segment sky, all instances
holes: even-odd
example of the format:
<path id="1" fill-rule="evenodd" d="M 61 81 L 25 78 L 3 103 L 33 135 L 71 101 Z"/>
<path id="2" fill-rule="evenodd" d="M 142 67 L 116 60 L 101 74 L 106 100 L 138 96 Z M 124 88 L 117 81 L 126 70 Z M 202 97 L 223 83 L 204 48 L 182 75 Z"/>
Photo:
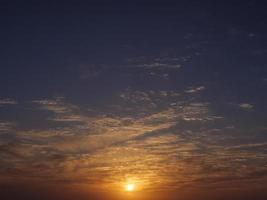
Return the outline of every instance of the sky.
<path id="1" fill-rule="evenodd" d="M 254 0 L 232 1 L 191 0 L 171 1 L 133 1 L 4 1 L 0 1 L 0 150 L 0 198 L 11 200 L 25 199 L 30 200 L 40 199 L 63 200 L 136 200 L 263 200 L 267 198 L 267 25 L 267 2 Z M 125 190 L 128 183 L 135 187 L 131 192 Z"/>

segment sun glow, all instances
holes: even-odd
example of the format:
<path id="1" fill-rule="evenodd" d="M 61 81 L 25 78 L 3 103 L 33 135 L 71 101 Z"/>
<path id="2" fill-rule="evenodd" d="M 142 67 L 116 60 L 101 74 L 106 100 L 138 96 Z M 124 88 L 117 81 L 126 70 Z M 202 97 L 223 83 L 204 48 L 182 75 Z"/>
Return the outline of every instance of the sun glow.
<path id="1" fill-rule="evenodd" d="M 135 187 L 135 185 L 130 183 L 125 185 L 125 190 L 129 192 L 130 192 L 134 191 Z"/>

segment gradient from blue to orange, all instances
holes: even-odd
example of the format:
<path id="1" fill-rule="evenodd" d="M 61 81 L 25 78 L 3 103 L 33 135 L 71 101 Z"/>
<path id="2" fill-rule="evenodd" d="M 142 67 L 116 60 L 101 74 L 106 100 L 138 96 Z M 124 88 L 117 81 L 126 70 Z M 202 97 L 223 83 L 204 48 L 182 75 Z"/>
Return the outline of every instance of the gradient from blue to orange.
<path id="1" fill-rule="evenodd" d="M 0 199 L 19 199 L 106 199 L 175 200 L 216 199 L 220 200 L 233 199 L 267 199 L 267 169 L 267 106 L 267 27 L 266 3 L 252 0 L 226 2 L 200 1 L 134 1 L 128 2 L 112 1 L 66 1 L 62 2 L 10 1 L 1 1 L 0 6 L 1 23 L 0 72 Z M 132 192 L 127 191 L 127 184 L 134 187 Z"/>

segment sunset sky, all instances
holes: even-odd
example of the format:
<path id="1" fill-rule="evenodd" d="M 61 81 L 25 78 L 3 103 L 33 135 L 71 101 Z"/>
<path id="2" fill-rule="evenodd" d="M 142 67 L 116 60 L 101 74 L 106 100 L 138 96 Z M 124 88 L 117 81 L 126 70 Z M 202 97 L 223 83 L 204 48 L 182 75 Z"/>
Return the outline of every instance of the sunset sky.
<path id="1" fill-rule="evenodd" d="M 266 1 L 246 0 L 220 1 L 204 0 L 150 1 L 146 0 L 118 1 L 89 0 L 85 1 L 23 1 L 1 0 L 0 5 L 0 171 L 0 200 L 191 200 L 267 200 L 267 74 L 267 5 Z"/>

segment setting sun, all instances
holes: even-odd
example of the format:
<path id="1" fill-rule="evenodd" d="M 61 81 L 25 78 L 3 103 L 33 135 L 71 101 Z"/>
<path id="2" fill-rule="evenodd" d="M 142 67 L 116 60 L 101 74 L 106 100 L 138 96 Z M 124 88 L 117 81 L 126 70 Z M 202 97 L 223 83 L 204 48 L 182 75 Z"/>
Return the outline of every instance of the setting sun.
<path id="1" fill-rule="evenodd" d="M 134 191 L 135 187 L 135 185 L 133 184 L 126 184 L 125 189 L 125 190 L 129 192 Z"/>

